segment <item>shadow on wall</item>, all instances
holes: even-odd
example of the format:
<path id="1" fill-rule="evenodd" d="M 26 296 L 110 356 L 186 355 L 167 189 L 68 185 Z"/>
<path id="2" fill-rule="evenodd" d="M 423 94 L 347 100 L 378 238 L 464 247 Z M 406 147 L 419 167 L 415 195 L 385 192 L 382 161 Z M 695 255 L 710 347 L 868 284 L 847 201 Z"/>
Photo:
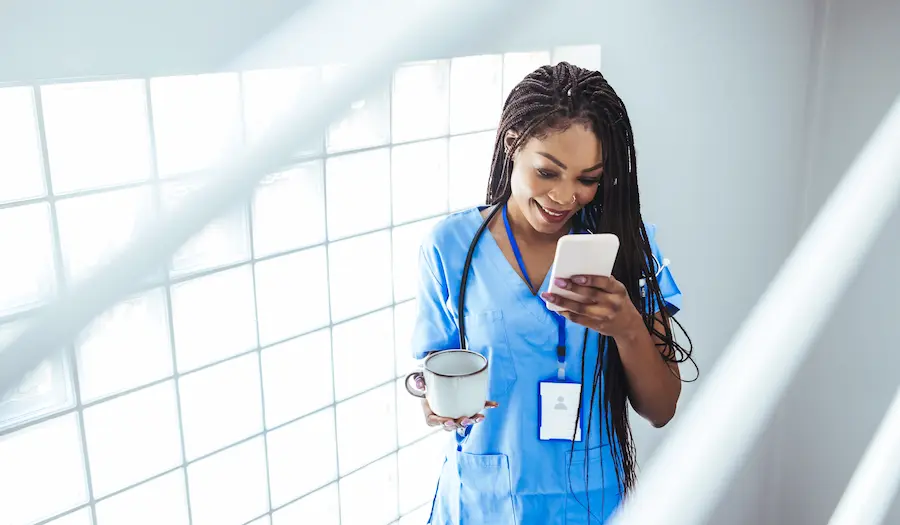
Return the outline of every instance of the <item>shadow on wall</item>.
<path id="1" fill-rule="evenodd" d="M 900 296 L 900 282 L 895 278 L 900 264 L 900 209 L 883 229 L 877 243 L 819 338 L 804 368 L 799 372 L 777 418 L 776 455 L 770 460 L 778 463 L 771 491 L 772 508 L 777 509 L 774 523 L 827 523 L 898 387 L 900 359 L 895 342 L 900 310 L 895 298 Z M 805 208 L 804 226 L 808 224 L 866 142 L 900 91 L 900 14 L 900 3 L 888 0 L 865 0 L 858 2 L 830 2 L 821 65 L 817 82 L 817 106 L 814 116 L 808 178 L 804 190 Z M 896 500 L 884 523 L 900 523 L 900 497 Z"/>

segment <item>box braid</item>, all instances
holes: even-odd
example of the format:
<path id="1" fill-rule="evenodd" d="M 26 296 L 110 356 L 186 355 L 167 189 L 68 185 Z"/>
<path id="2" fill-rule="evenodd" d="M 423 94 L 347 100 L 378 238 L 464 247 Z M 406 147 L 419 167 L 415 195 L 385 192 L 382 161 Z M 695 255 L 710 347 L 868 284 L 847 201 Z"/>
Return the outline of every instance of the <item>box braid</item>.
<path id="1" fill-rule="evenodd" d="M 625 105 L 600 72 L 584 69 L 562 61 L 554 66 L 543 66 L 528 75 L 512 90 L 504 104 L 496 139 L 486 200 L 490 206 L 506 202 L 511 196 L 510 181 L 513 152 L 533 137 L 542 138 L 577 124 L 585 125 L 594 132 L 603 146 L 604 173 L 595 198 L 574 219 L 576 229 L 587 229 L 594 233 L 612 232 L 620 238 L 620 250 L 612 273 L 626 288 L 635 305 L 642 314 L 648 330 L 662 341 L 660 355 L 665 361 L 680 363 L 692 360 L 690 338 L 687 350 L 677 343 L 670 327 L 670 313 L 661 307 L 662 325 L 654 321 L 651 304 L 664 305 L 656 275 L 656 268 L 651 268 L 652 253 L 647 232 L 641 217 L 633 133 Z M 598 358 L 594 366 L 588 421 L 591 421 L 601 375 L 605 386 L 601 401 L 606 408 L 605 426 L 615 463 L 618 484 L 624 494 L 635 486 L 636 468 L 635 448 L 628 419 L 628 386 L 622 363 L 614 339 L 601 335 L 599 339 Z M 504 143 L 509 130 L 518 135 L 508 154 Z M 644 298 L 638 285 L 641 278 L 646 279 L 647 293 Z M 583 388 L 585 349 L 582 353 L 582 384 Z M 587 434 L 589 438 L 591 425 L 587 424 Z M 603 374 L 604 360 L 608 369 Z"/>

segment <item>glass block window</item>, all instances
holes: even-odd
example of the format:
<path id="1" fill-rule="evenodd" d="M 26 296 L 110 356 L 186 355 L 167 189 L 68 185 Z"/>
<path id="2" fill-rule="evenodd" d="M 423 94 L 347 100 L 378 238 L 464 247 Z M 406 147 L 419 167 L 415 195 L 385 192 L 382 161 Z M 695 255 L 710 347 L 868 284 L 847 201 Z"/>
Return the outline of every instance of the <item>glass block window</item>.
<path id="1" fill-rule="evenodd" d="M 524 75 L 541 65 L 562 59 L 598 69 L 599 47 L 579 47 L 462 57 L 402 64 L 387 85 L 375 86 L 275 172 L 265 176 L 247 203 L 214 220 L 140 284 L 138 291 L 95 319 L 76 339 L 29 374 L 0 403 L 0 522 L 4 525 L 358 525 L 412 525 L 426 522 L 448 435 L 425 426 L 418 401 L 407 395 L 401 380 L 415 364 L 407 346 L 414 321 L 417 250 L 424 235 L 445 215 L 483 202 L 496 127 L 505 96 Z M 201 177 L 227 150 L 264 140 L 276 118 L 297 99 L 339 80 L 343 70 L 336 65 L 136 79 L 96 80 L 0 88 L 0 345 L 4 345 L 28 325 L 34 310 L 125 248 L 139 230 L 197 190 Z"/>

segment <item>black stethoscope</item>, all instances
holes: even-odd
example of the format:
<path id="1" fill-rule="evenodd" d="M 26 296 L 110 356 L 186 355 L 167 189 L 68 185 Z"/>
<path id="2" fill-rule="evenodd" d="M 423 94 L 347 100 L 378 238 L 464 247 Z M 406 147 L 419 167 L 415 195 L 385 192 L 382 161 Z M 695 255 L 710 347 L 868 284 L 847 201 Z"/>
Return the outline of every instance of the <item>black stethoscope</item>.
<path id="1" fill-rule="evenodd" d="M 466 349 L 465 317 L 464 313 L 466 288 L 467 288 L 467 279 L 470 272 L 474 252 L 477 245 L 485 230 L 498 212 L 502 210 L 502 204 L 496 204 L 494 208 L 483 221 L 476 232 L 469 246 L 462 272 L 458 297 L 458 320 L 459 348 Z"/>

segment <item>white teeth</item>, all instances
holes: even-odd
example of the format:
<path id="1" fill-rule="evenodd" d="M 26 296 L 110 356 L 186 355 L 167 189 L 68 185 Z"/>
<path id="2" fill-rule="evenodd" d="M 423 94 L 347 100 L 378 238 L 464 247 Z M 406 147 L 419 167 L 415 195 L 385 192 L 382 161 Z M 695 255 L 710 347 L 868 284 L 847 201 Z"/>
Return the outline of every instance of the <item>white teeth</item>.
<path id="1" fill-rule="evenodd" d="M 543 211 L 549 215 L 556 217 L 560 217 L 565 215 L 565 212 L 554 212 L 547 209 L 542 206 L 539 205 Z"/>

